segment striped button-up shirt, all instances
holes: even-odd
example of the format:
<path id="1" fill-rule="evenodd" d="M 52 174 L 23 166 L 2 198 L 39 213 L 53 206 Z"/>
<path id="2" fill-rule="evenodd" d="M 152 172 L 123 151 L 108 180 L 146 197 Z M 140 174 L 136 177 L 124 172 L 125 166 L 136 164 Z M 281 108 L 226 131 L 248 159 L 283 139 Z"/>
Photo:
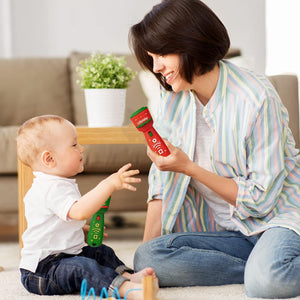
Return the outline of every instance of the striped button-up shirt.
<path id="1" fill-rule="evenodd" d="M 237 224 L 240 231 L 247 235 L 259 233 L 271 227 L 280 226 L 292 229 L 300 235 L 300 160 L 299 151 L 295 147 L 295 142 L 288 124 L 288 113 L 275 90 L 267 78 L 236 66 L 226 61 L 219 61 L 220 73 L 218 82 L 215 92 L 203 110 L 203 116 L 213 133 L 212 145 L 210 156 L 213 171 L 217 174 L 235 180 L 238 187 L 238 194 L 236 200 L 236 206 L 231 206 L 231 219 Z M 163 199 L 162 218 L 162 235 L 172 232 L 193 231 L 211 231 L 216 230 L 216 225 L 205 198 L 190 185 L 190 177 L 179 173 L 160 171 L 152 164 L 149 175 L 149 199 Z M 155 126 L 159 133 L 173 144 L 183 150 L 193 160 L 195 148 L 196 128 L 196 101 L 193 91 L 177 93 L 162 91 L 161 100 Z"/>

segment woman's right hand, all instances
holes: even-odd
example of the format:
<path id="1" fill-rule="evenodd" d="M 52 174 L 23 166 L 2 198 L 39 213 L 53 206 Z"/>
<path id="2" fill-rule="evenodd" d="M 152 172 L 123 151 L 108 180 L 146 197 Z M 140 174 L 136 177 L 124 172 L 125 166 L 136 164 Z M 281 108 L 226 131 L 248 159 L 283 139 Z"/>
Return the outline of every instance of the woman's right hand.
<path id="1" fill-rule="evenodd" d="M 147 154 L 149 157 L 160 171 L 170 171 L 184 174 L 193 178 L 206 186 L 217 194 L 227 202 L 236 207 L 236 200 L 238 192 L 238 187 L 235 181 L 231 178 L 224 177 L 203 168 L 189 159 L 188 155 L 178 148 L 174 146 L 165 140 L 165 142 L 170 151 L 170 155 L 166 157 L 160 156 L 154 152 L 148 147 L 147 150 Z"/>
<path id="2" fill-rule="evenodd" d="M 187 154 L 180 149 L 174 146 L 166 140 L 163 140 L 166 144 L 170 151 L 170 155 L 166 156 L 167 157 L 161 156 L 152 151 L 148 145 L 147 150 L 147 154 L 148 156 L 160 171 L 169 171 L 181 173 L 186 173 L 187 169 L 192 163 Z"/>

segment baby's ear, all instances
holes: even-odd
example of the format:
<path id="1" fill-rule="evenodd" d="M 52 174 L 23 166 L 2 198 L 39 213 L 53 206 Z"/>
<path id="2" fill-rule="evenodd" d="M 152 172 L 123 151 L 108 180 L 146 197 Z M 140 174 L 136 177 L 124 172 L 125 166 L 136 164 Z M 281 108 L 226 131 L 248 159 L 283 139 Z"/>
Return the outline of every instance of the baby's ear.
<path id="1" fill-rule="evenodd" d="M 49 168 L 51 168 L 55 167 L 55 164 L 56 166 L 55 160 L 53 156 L 50 151 L 46 150 L 42 152 L 41 156 L 41 160 L 43 165 Z"/>

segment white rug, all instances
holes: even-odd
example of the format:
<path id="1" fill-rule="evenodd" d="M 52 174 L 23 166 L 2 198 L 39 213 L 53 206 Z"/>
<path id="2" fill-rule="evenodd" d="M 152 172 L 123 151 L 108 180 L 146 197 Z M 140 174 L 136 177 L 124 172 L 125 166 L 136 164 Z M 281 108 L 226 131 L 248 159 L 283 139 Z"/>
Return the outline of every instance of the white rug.
<path id="1" fill-rule="evenodd" d="M 17 300 L 22 299 L 26 300 L 33 299 L 70 300 L 81 300 L 81 295 L 53 296 L 40 296 L 28 293 L 23 287 L 20 281 L 20 274 L 18 269 L 19 257 L 19 245 L 15 242 L 2 242 L 0 245 L 0 266 L 4 267 L 4 271 L 0 272 L 0 300 Z M 235 300 L 253 299 L 246 296 L 244 290 L 243 285 L 226 285 L 228 286 L 208 287 L 197 287 L 175 288 L 160 288 L 158 295 L 159 300 L 222 300 L 226 299 Z M 122 260 L 129 266 L 132 267 L 132 262 L 134 253 L 139 244 L 139 242 L 135 240 L 117 241 L 107 241 L 106 244 L 112 247 L 120 258 Z M 292 299 L 300 299 L 300 296 Z M 99 300 L 99 295 L 95 298 Z"/>

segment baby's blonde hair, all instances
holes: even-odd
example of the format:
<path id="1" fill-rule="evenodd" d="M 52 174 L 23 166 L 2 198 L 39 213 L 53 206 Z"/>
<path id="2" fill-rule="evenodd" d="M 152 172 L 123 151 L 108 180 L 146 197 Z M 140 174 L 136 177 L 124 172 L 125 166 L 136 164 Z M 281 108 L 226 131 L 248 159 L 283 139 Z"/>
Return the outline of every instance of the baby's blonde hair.
<path id="1" fill-rule="evenodd" d="M 42 150 L 50 145 L 50 133 L 49 129 L 47 125 L 52 122 L 57 122 L 61 124 L 67 120 L 59 116 L 55 115 L 42 115 L 30 119 L 25 122 L 18 130 L 16 141 L 18 158 L 26 165 L 30 167 L 37 161 L 38 157 Z"/>

